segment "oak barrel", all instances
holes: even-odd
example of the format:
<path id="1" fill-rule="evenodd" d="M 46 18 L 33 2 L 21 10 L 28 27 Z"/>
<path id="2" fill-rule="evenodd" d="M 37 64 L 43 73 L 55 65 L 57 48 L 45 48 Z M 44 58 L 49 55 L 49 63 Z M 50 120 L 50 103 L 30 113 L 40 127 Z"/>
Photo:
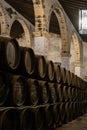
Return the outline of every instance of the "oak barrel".
<path id="1" fill-rule="evenodd" d="M 1 106 L 5 105 L 9 96 L 9 86 L 8 75 L 6 73 L 2 72 L 0 72 L 0 106 Z"/>
<path id="2" fill-rule="evenodd" d="M 19 108 L 20 114 L 20 129 L 23 130 L 42 130 L 42 129 L 44 125 L 44 120 L 45 120 L 44 116 L 44 112 L 43 108 L 39 107 L 25 107 L 27 106 Z"/>
<path id="3" fill-rule="evenodd" d="M 9 94 L 10 98 L 9 96 L 11 103 L 12 104 L 13 104 L 17 106 L 21 106 L 25 104 L 26 103 L 27 91 L 27 85 L 26 81 L 24 77 L 19 75 L 15 75 L 13 76 L 12 77 L 12 78 L 9 84 L 10 84 L 10 96 Z"/>
<path id="4" fill-rule="evenodd" d="M 33 75 L 35 71 L 35 56 L 34 52 L 32 48 L 20 47 L 21 56 L 20 61 L 20 63 L 18 69 L 19 74 L 21 74 L 25 76 L 28 76 L 29 77 Z"/>
<path id="5" fill-rule="evenodd" d="M 62 83 L 65 84 L 66 82 L 66 69 L 62 67 L 61 66 L 61 71 Z"/>
<path id="6" fill-rule="evenodd" d="M 0 130 L 19 130 L 19 115 L 18 111 L 14 108 L 1 108 L 0 111 Z"/>
<path id="7" fill-rule="evenodd" d="M 51 82 L 54 81 L 55 76 L 54 63 L 52 61 L 48 60 L 47 61 L 47 69 L 46 80 L 51 81 Z"/>
<path id="8" fill-rule="evenodd" d="M 69 87 L 71 84 L 71 80 L 72 76 L 71 78 L 71 72 L 68 70 L 66 70 L 66 82 Z"/>
<path id="9" fill-rule="evenodd" d="M 53 127 L 54 123 L 53 115 L 52 106 L 51 105 L 47 105 L 44 107 L 45 115 L 45 126 L 46 128 L 50 128 Z"/>
<path id="10" fill-rule="evenodd" d="M 60 103 L 60 114 L 62 123 L 63 125 L 66 121 L 66 116 L 65 107 L 65 103 Z"/>
<path id="11" fill-rule="evenodd" d="M 28 87 L 27 96 L 27 104 L 30 105 L 37 105 L 38 104 L 40 99 L 39 100 L 40 96 L 40 90 L 39 92 L 40 88 L 38 80 L 34 79 L 27 79 L 27 89 Z"/>
<path id="12" fill-rule="evenodd" d="M 61 71 L 61 67 L 58 65 L 54 64 L 55 74 L 55 81 L 58 83 L 60 83 L 62 79 Z"/>
<path id="13" fill-rule="evenodd" d="M 53 103 L 57 102 L 58 100 L 57 89 L 57 85 L 54 83 L 48 83 L 50 94 L 50 99 L 51 97 L 50 101 Z"/>
<path id="14" fill-rule="evenodd" d="M 69 98 L 68 95 L 68 88 L 65 84 L 63 87 L 63 93 L 64 101 L 67 102 Z"/>
<path id="15" fill-rule="evenodd" d="M 17 40 L 8 38 L 0 37 L 0 65 L 1 67 L 0 68 L 7 71 L 7 70 L 11 71 L 9 70 L 16 70 L 17 69 L 20 62 L 20 50 Z"/>
<path id="16" fill-rule="evenodd" d="M 53 114 L 54 124 L 58 126 L 60 122 L 61 118 L 60 120 L 60 113 L 59 104 L 54 104 L 52 108 L 53 112 Z"/>
<path id="17" fill-rule="evenodd" d="M 47 70 L 46 64 L 46 60 L 44 56 L 40 55 L 36 55 L 36 59 L 35 68 L 36 66 L 35 71 L 35 77 L 37 77 L 39 79 L 45 79 Z"/>
<path id="18" fill-rule="evenodd" d="M 57 84 L 57 93 L 59 101 L 60 102 L 62 102 L 64 100 L 63 93 L 63 85 L 61 84 Z"/>
<path id="19" fill-rule="evenodd" d="M 47 81 L 43 81 L 39 80 L 40 92 L 40 99 L 41 103 L 45 104 L 49 102 L 50 100 L 50 95 L 49 86 Z"/>

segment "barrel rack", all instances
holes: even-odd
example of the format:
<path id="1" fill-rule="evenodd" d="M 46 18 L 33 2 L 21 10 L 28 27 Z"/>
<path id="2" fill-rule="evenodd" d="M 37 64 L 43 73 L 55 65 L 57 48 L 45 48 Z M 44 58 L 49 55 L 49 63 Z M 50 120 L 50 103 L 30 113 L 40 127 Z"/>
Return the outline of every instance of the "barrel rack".
<path id="1" fill-rule="evenodd" d="M 14 130 L 54 130 L 59 127 L 81 116 L 87 112 L 87 82 L 82 79 L 70 71 L 63 68 L 42 56 L 43 55 L 35 55 L 33 49 L 24 47 L 20 47 L 17 41 L 14 39 L 0 37 L 0 130 L 12 130 L 14 127 Z"/>

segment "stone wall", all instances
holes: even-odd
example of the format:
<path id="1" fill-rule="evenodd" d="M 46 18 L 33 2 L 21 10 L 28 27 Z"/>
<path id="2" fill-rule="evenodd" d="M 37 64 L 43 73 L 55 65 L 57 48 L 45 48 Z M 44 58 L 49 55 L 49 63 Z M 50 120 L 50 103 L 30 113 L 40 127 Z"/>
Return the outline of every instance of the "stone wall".
<path id="1" fill-rule="evenodd" d="M 84 54 L 83 61 L 83 68 L 82 66 L 83 70 L 82 68 L 82 74 L 84 79 L 87 80 L 87 42 L 83 42 L 83 56 Z"/>
<path id="2" fill-rule="evenodd" d="M 55 1 L 51 0 L 46 1 L 46 0 L 43 1 L 41 0 L 41 4 L 40 5 L 36 4 L 34 5 L 35 11 L 36 12 L 35 15 L 36 21 L 38 21 L 40 20 L 37 20 L 38 16 L 38 13 L 43 17 L 40 17 L 42 30 L 39 33 L 39 28 L 37 28 L 39 24 L 37 22 L 35 23 L 35 27 L 28 21 L 18 12 L 12 7 L 3 0 L 1 0 L 0 3 L 0 9 L 2 9 L 3 11 L 3 20 L 5 21 L 0 21 L 1 23 L 1 35 L 8 36 L 9 36 L 12 25 L 15 20 L 18 20 L 21 24 L 23 26 L 24 32 L 25 33 L 22 38 L 17 39 L 22 46 L 32 47 L 34 49 L 35 53 L 40 54 L 45 56 L 50 60 L 51 60 L 55 63 L 61 64 L 61 65 L 67 69 L 69 69 L 73 72 L 74 72 L 76 68 L 74 68 L 75 64 L 75 56 L 74 46 L 71 45 L 71 41 L 73 33 L 74 33 L 77 35 L 79 43 L 78 41 L 78 43 L 80 47 L 80 65 L 75 67 L 77 67 L 77 70 L 80 70 L 82 77 L 86 78 L 87 73 L 87 69 L 86 64 L 87 66 L 86 57 L 87 59 L 86 52 L 86 45 L 84 42 L 84 49 L 82 45 L 82 40 L 74 27 L 66 14 L 58 1 L 56 0 Z M 61 32 L 61 36 L 56 34 L 50 33 L 49 32 L 49 26 L 51 11 L 54 11 L 55 15 L 56 14 L 60 27 Z M 10 17 L 9 14 L 7 10 L 5 9 L 11 9 L 13 13 Z M 35 7 L 39 7 L 39 6 L 43 13 L 41 15 L 41 11 L 40 11 L 37 13 L 38 9 L 38 8 Z M 79 66 L 83 67 L 80 69 L 80 68 L 78 69 Z M 0 13 L 2 13 L 1 10 L 0 11 Z M 85 67 L 85 71 L 84 73 L 84 69 Z M 28 31 L 29 33 L 29 34 L 27 33 Z M 2 25 L 3 22 L 3 27 Z M 25 23 L 25 27 L 24 25 Z M 44 30 L 45 28 L 45 32 Z M 42 6 L 43 5 L 45 6 Z"/>
<path id="3" fill-rule="evenodd" d="M 53 61 L 55 63 L 61 63 L 61 54 L 62 45 L 61 41 L 62 43 L 60 35 L 54 34 L 55 33 L 51 33 L 49 34 L 49 38 L 48 51 L 48 59 Z"/>

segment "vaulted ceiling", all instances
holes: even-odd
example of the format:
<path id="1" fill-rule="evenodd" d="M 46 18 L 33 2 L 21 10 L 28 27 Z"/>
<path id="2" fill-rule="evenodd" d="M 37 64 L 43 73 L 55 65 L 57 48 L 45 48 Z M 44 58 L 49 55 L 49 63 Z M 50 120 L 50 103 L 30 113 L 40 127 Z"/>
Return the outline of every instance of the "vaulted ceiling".
<path id="1" fill-rule="evenodd" d="M 7 2 L 13 7 L 20 13 L 28 20 L 34 25 L 35 25 L 35 19 L 33 18 L 35 18 L 34 14 L 34 10 L 32 0 L 4 0 Z"/>
<path id="2" fill-rule="evenodd" d="M 72 23 L 75 27 L 78 32 L 79 28 L 79 26 L 78 28 L 79 22 L 79 9 L 87 9 L 87 0 L 59 0 L 59 1 L 63 7 L 65 11 L 69 17 Z M 20 13 L 26 18 L 34 25 L 35 25 L 34 12 L 34 10 L 32 0 L 4 0 L 6 1 L 11 5 Z M 81 35 L 82 39 L 85 41 L 87 41 L 87 35 Z M 57 32 L 55 29 L 56 21 L 53 20 L 54 24 L 53 22 L 54 28 L 51 29 L 55 31 L 53 32 Z"/>

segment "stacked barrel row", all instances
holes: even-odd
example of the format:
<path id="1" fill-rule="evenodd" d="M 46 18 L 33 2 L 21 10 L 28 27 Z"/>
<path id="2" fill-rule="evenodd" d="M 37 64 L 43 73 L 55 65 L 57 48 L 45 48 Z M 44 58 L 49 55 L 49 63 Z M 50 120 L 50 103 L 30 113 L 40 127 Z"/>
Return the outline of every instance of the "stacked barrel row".
<path id="1" fill-rule="evenodd" d="M 0 40 L 0 94 L 0 130 L 9 130 L 14 128 L 14 130 L 44 130 L 54 128 L 61 125 L 69 122 L 70 121 L 87 112 L 87 92 L 86 88 L 87 82 L 82 80 L 82 79 L 64 68 L 61 67 L 48 60 L 43 56 L 39 55 L 35 55 L 34 51 L 30 48 L 20 47 L 19 46 L 16 40 L 14 39 L 5 38 L 1 37 Z"/>

